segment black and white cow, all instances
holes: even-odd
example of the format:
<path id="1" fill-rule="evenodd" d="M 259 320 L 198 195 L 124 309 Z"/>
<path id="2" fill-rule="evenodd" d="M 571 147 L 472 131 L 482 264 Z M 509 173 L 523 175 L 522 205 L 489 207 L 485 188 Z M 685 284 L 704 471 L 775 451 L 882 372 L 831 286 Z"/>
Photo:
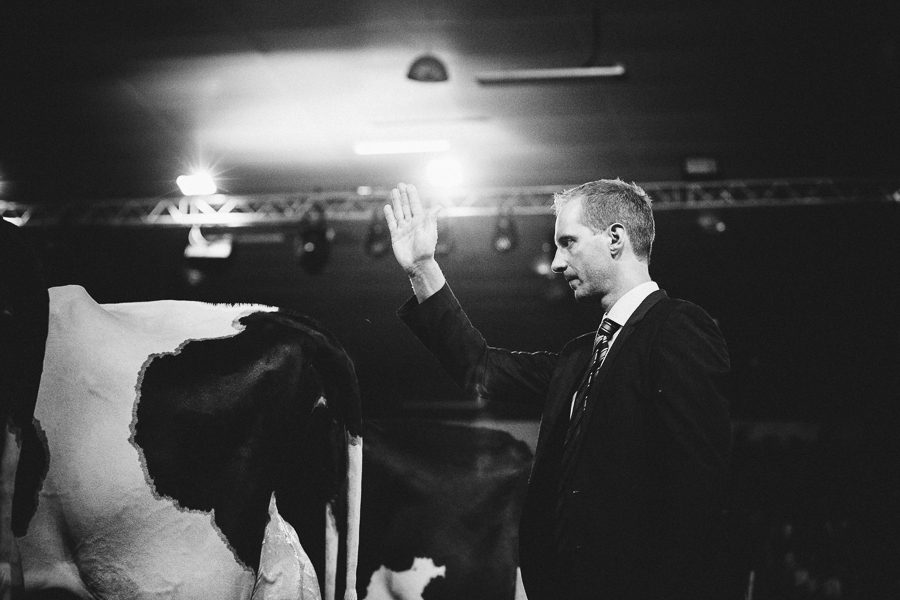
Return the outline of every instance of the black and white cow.
<path id="1" fill-rule="evenodd" d="M 364 476 L 359 563 L 359 597 L 368 600 L 511 600 L 525 597 L 518 576 L 518 523 L 533 456 L 529 445 L 506 432 L 490 428 L 426 420 L 401 419 L 364 422 Z"/>
<path id="2" fill-rule="evenodd" d="M 334 339 L 309 319 L 261 306 L 223 306 L 171 301 L 100 306 L 75 286 L 46 290 L 38 267 L 13 226 L 0 221 L 0 248 L 10 267 L 0 273 L 0 423 L 6 423 L 0 475 L 0 599 L 25 585 L 31 597 L 316 599 L 323 582 L 328 599 L 337 594 L 336 535 L 324 536 L 335 524 L 322 508 L 326 499 L 334 499 L 347 467 L 355 474 L 350 511 L 338 504 L 339 520 L 358 518 L 361 445 L 358 396 L 352 364 Z M 525 597 L 517 586 L 516 527 L 532 455 L 527 445 L 500 431 L 434 422 L 402 420 L 367 422 L 359 581 L 352 563 L 353 530 L 349 535 L 347 598 L 355 591 L 368 600 Z M 344 426 L 357 444 L 345 449 Z M 20 561 L 12 531 L 22 549 Z"/>
<path id="3" fill-rule="evenodd" d="M 11 526 L 17 538 L 26 592 L 55 589 L 83 598 L 138 598 L 233 599 L 316 598 L 322 586 L 328 599 L 346 587 L 347 597 L 355 597 L 362 444 L 358 387 L 351 361 L 338 342 L 311 319 L 268 307 L 173 301 L 99 305 L 79 286 L 50 288 L 49 329 L 31 436 L 23 435 L 19 475 Z M 349 522 L 345 565 L 337 566 L 336 523 Z M 349 494 L 348 502 L 335 502 L 341 491 Z M 339 571 L 347 576 L 346 585 L 336 582 Z"/>

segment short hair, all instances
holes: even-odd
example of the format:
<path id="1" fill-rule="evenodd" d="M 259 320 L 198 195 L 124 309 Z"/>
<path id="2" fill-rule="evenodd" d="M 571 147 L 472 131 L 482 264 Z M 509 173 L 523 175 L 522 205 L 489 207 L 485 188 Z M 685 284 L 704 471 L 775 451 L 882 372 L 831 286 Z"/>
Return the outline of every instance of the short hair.
<path id="1" fill-rule="evenodd" d="M 582 206 L 582 213 L 581 217 L 583 224 L 599 232 L 604 230 L 614 223 L 621 223 L 628 233 L 635 255 L 649 264 L 653 241 L 655 236 L 655 225 L 651 207 L 652 200 L 641 187 L 633 183 L 629 184 L 617 178 L 613 180 L 603 179 L 591 182 L 554 194 L 554 213 L 558 214 L 563 205 L 574 199 L 580 199 Z"/>

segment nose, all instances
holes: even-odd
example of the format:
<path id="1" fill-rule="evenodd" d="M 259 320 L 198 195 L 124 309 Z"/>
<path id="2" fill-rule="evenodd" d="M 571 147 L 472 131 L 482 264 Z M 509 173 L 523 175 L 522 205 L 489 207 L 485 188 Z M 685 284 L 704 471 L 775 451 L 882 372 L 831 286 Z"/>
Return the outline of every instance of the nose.
<path id="1" fill-rule="evenodd" d="M 551 264 L 551 270 L 555 273 L 559 274 L 564 272 L 567 266 L 566 262 L 563 259 L 558 248 L 555 253 L 554 258 Z"/>

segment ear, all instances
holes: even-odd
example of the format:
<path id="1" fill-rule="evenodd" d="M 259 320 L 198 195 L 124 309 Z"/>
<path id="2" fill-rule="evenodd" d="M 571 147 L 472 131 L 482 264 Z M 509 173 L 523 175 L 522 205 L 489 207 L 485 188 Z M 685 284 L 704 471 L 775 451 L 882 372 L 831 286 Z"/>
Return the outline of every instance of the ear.
<path id="1" fill-rule="evenodd" d="M 627 231 L 621 223 L 615 222 L 608 227 L 610 242 L 610 252 L 615 256 L 621 254 L 625 246 L 628 236 Z"/>

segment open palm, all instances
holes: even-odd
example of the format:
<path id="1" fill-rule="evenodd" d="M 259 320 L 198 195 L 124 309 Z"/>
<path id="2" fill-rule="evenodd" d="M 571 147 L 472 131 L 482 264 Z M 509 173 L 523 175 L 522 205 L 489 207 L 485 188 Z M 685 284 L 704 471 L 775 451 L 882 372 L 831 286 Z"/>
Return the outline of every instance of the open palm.
<path id="1" fill-rule="evenodd" d="M 384 206 L 384 211 L 391 235 L 392 248 L 396 259 L 402 268 L 408 272 L 415 270 L 417 266 L 433 259 L 437 240 L 437 230 L 436 215 L 440 207 L 426 211 L 423 207 L 415 187 L 401 183 L 392 191 L 391 204 Z"/>

